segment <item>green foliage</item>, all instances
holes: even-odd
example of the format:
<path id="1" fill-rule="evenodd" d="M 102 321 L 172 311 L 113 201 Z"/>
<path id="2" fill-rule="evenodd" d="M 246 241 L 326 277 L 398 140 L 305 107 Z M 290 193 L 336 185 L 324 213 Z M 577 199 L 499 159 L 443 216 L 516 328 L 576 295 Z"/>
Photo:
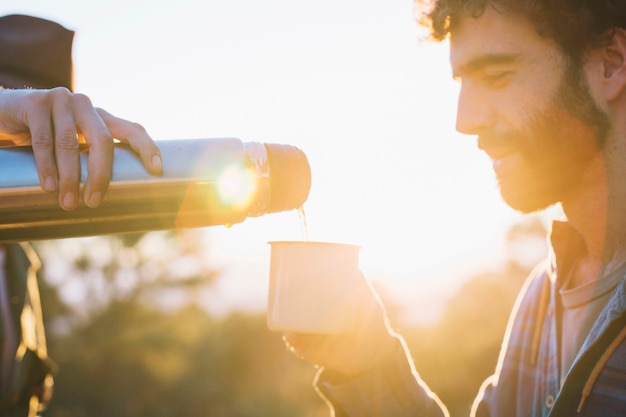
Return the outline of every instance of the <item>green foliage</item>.
<path id="1" fill-rule="evenodd" d="M 165 304 L 171 300 L 173 294 L 182 294 L 184 302 L 194 302 L 198 291 L 211 285 L 219 274 L 206 263 L 205 249 L 200 231 L 192 230 L 183 232 L 153 232 L 141 234 L 129 234 L 37 242 L 36 248 L 43 260 L 45 280 L 42 284 L 45 288 L 55 287 L 56 296 L 44 299 L 44 307 L 50 326 L 47 331 L 57 332 L 58 328 L 66 329 L 83 320 L 89 320 L 91 315 L 108 308 L 111 303 L 127 301 L 145 304 Z M 53 303 L 57 303 L 65 301 L 63 308 Z"/>
<path id="2" fill-rule="evenodd" d="M 62 369 L 56 379 L 56 392 L 47 417 L 149 416 L 154 417 L 178 417 L 227 416 L 240 417 L 321 416 L 329 414 L 327 409 L 311 388 L 312 368 L 287 354 L 280 335 L 267 332 L 263 316 L 236 314 L 219 320 L 211 317 L 197 307 L 189 307 L 172 314 L 143 307 L 135 303 L 114 303 L 105 311 L 64 337 L 57 345 L 59 350 L 52 353 Z"/>

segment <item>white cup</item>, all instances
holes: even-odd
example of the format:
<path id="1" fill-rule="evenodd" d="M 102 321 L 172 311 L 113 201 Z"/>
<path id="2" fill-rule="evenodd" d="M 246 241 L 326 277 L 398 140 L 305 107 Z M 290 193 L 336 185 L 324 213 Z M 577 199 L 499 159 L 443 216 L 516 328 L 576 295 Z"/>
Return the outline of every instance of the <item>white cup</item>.
<path id="1" fill-rule="evenodd" d="M 356 308 L 357 298 L 353 294 L 363 285 L 359 281 L 364 279 L 359 269 L 359 246 L 337 243 L 298 241 L 271 241 L 270 280 L 267 319 L 269 329 L 277 331 L 290 331 L 308 333 L 340 333 L 352 331 L 356 322 Z"/>

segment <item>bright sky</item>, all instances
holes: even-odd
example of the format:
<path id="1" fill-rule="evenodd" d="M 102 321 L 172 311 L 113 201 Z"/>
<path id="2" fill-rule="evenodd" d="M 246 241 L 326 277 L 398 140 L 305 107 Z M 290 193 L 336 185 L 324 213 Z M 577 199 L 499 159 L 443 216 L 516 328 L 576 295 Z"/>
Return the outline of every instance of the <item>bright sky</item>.
<path id="1" fill-rule="evenodd" d="M 420 44 L 411 0 L 318 0 L 310 3 L 287 0 L 179 0 L 172 2 L 113 0 L 101 2 L 70 0 L 5 0 L 0 6 L 0 13 L 26 13 L 55 20 L 76 31 L 74 50 L 76 90 L 88 94 L 95 104 L 118 115 L 142 123 L 155 139 L 234 136 L 243 140 L 297 145 L 308 155 L 314 181 L 305 209 L 310 240 L 335 241 L 362 245 L 361 266 L 368 277 L 384 284 L 390 293 L 418 315 L 456 288 L 460 271 L 470 271 L 496 260 L 501 253 L 503 234 L 510 222 L 520 218 L 500 201 L 489 162 L 476 148 L 475 139 L 454 133 L 457 85 L 451 80 L 446 45 Z M 253 218 L 231 228 L 214 227 L 207 230 L 211 256 L 225 274 L 216 288 L 206 301 L 217 310 L 227 306 L 265 307 L 270 240 L 303 239 L 296 211 Z"/>

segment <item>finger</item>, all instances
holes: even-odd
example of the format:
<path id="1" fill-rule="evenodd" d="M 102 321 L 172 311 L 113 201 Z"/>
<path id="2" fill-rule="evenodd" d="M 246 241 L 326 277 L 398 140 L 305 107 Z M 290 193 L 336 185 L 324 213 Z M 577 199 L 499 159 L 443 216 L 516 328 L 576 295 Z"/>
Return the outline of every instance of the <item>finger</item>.
<path id="1" fill-rule="evenodd" d="M 282 340 L 285 345 L 289 350 L 293 352 L 295 350 L 294 341 L 295 336 L 294 333 L 289 332 L 285 332 L 282 336 Z"/>
<path id="2" fill-rule="evenodd" d="M 296 349 L 303 347 L 311 343 L 311 338 L 316 337 L 313 335 L 308 333 L 292 332 L 285 332 L 283 335 L 283 340 L 288 347 Z"/>
<path id="3" fill-rule="evenodd" d="M 114 116 L 103 109 L 97 108 L 96 110 L 102 118 L 112 135 L 121 142 L 126 143 L 138 154 L 144 165 L 152 174 L 162 174 L 162 157 L 159 148 L 146 131 L 140 124 L 131 122 Z"/>
<path id="4" fill-rule="evenodd" d="M 318 334 L 291 332 L 287 332 L 283 334 L 283 339 L 289 351 L 299 358 L 307 360 L 315 363 L 319 363 L 319 360 L 325 356 L 329 347 L 328 344 L 331 339 L 340 340 L 341 336 L 330 337 L 322 334 Z"/>
<path id="5" fill-rule="evenodd" d="M 288 332 L 289 333 L 284 333 L 282 339 L 286 347 L 293 355 L 302 360 L 306 359 L 302 356 L 301 352 L 303 345 L 302 341 L 297 334 Z"/>
<path id="6" fill-rule="evenodd" d="M 62 208 L 66 210 L 72 210 L 77 207 L 80 182 L 80 163 L 76 124 L 74 118 L 71 97 L 71 93 L 66 88 L 58 88 L 50 91 L 53 102 L 52 112 L 54 131 L 54 148 L 58 173 L 59 193 L 59 203 Z"/>
<path id="7" fill-rule="evenodd" d="M 54 156 L 55 152 L 54 148 L 53 129 L 51 119 L 51 105 L 44 94 L 40 93 L 32 93 L 29 97 L 28 103 L 25 107 L 25 116 L 27 125 L 30 132 L 32 147 L 41 187 L 46 191 L 51 192 L 57 191 L 58 187 L 58 175 L 56 161 Z"/>
<path id="8" fill-rule="evenodd" d="M 88 97 L 81 94 L 74 94 L 73 99 L 74 115 L 78 130 L 88 146 L 89 152 L 87 163 L 87 171 L 88 173 L 83 193 L 85 204 L 90 207 L 94 208 L 99 206 L 107 190 L 112 174 L 112 168 L 114 148 L 113 138 L 105 123 L 93 107 Z"/>

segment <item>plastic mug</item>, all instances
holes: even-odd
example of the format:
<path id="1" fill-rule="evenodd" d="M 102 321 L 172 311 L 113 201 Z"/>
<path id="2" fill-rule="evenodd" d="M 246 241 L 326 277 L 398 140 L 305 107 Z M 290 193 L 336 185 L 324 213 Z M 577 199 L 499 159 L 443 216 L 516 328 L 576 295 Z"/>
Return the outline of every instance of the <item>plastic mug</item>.
<path id="1" fill-rule="evenodd" d="M 359 267 L 359 246 L 340 243 L 301 241 L 270 241 L 271 248 L 268 310 L 267 315 L 267 324 L 270 330 L 310 333 L 340 333 L 352 331 L 356 322 L 356 308 L 357 298 L 353 295 L 361 285 L 363 277 Z"/>

